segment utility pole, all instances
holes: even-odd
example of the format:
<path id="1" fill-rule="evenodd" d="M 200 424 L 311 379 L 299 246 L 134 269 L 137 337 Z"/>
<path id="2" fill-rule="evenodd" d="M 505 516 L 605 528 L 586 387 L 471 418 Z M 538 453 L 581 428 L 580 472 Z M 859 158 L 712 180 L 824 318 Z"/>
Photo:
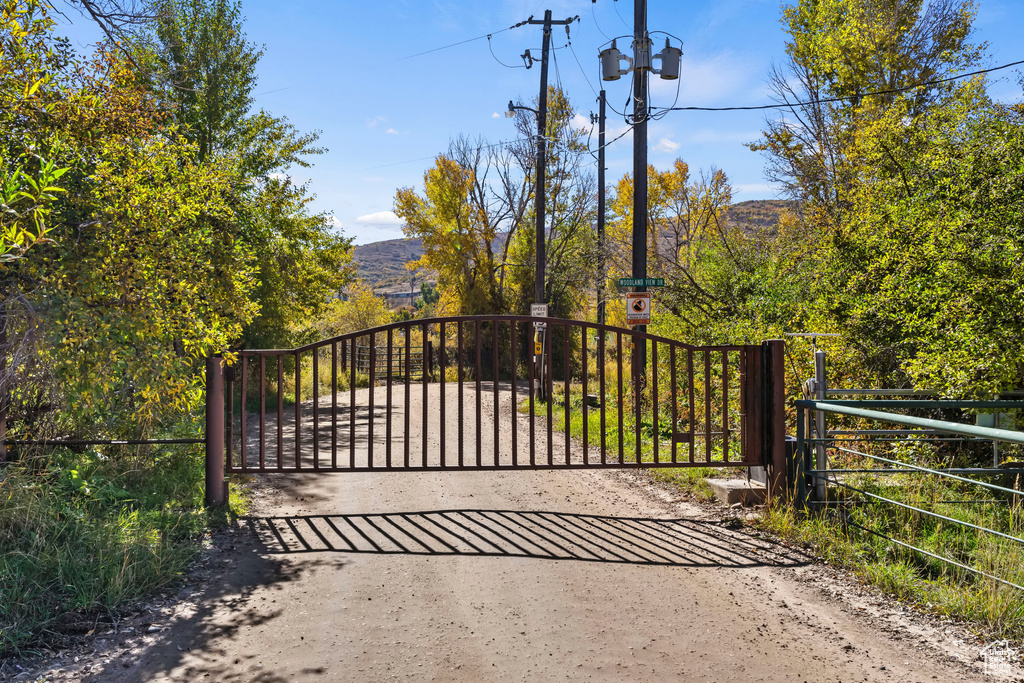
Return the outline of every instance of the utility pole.
<path id="1" fill-rule="evenodd" d="M 597 288 L 597 322 L 605 325 L 606 319 L 604 288 L 606 276 L 605 267 L 605 196 L 606 192 L 605 183 L 605 150 L 606 116 L 605 92 L 602 88 L 599 94 L 598 133 L 598 172 L 597 177 L 598 187 L 597 210 L 597 234 L 599 254 L 599 278 Z"/>
<path id="2" fill-rule="evenodd" d="M 528 19 L 527 24 L 543 26 L 543 36 L 541 66 L 541 81 L 537 116 L 538 122 L 536 191 L 535 196 L 537 264 L 535 276 L 535 303 L 547 303 L 545 287 L 546 254 L 545 243 L 545 198 L 547 98 L 548 65 L 551 35 L 551 26 L 556 25 L 570 25 L 574 19 L 552 20 L 551 10 L 545 10 L 544 20 Z"/>
<path id="3" fill-rule="evenodd" d="M 651 68 L 651 43 L 647 34 L 647 0 L 634 0 L 634 80 L 633 84 L 634 96 L 633 176 L 634 186 L 632 249 L 632 278 L 647 278 L 647 256 L 646 252 L 648 187 L 647 166 L 647 82 L 648 72 Z M 634 368 L 635 388 L 638 398 L 646 382 L 646 342 L 638 340 L 634 352 L 635 364 Z M 636 287 L 635 292 L 647 292 L 647 287 Z M 638 326 L 637 331 L 646 333 L 646 326 Z"/>

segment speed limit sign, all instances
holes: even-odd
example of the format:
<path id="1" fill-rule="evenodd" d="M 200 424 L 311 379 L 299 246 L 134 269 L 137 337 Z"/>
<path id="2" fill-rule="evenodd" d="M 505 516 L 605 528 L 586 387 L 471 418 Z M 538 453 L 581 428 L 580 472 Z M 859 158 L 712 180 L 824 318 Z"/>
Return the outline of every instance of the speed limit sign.
<path id="1" fill-rule="evenodd" d="M 651 292 L 635 292 L 626 294 L 626 321 L 627 325 L 650 325 Z"/>

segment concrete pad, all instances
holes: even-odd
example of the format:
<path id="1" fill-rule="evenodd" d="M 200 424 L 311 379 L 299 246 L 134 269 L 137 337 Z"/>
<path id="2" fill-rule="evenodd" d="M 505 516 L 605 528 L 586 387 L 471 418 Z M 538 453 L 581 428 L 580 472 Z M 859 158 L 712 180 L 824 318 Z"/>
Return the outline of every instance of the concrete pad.
<path id="1" fill-rule="evenodd" d="M 707 479 L 708 483 L 715 495 L 720 501 L 729 506 L 739 503 L 746 507 L 765 503 L 767 493 L 767 488 L 759 482 L 753 480 L 739 479 Z"/>

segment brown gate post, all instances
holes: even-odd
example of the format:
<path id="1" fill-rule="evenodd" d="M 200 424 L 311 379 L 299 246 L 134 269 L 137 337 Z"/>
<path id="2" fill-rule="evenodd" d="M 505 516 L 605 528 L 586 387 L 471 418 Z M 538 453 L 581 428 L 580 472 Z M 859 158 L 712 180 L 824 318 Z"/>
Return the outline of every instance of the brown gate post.
<path id="1" fill-rule="evenodd" d="M 788 496 L 788 483 L 785 431 L 786 427 L 784 365 L 785 340 L 770 340 L 762 343 L 764 390 L 765 403 L 764 410 L 764 459 L 768 468 L 768 478 L 769 500 L 784 499 Z"/>
<path id="2" fill-rule="evenodd" d="M 224 477 L 225 429 L 224 376 L 223 359 L 218 356 L 209 356 L 206 365 L 206 447 L 205 470 L 205 502 L 207 506 L 216 507 L 224 505 L 227 501 L 227 485 Z"/>

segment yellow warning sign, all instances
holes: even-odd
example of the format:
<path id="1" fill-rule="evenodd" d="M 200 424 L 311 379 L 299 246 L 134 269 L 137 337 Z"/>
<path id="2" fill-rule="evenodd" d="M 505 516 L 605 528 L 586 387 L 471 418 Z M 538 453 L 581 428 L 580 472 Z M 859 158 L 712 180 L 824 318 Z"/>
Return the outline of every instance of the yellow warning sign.
<path id="1" fill-rule="evenodd" d="M 535 354 L 539 355 L 542 354 L 542 343 L 540 342 L 535 342 Z"/>

